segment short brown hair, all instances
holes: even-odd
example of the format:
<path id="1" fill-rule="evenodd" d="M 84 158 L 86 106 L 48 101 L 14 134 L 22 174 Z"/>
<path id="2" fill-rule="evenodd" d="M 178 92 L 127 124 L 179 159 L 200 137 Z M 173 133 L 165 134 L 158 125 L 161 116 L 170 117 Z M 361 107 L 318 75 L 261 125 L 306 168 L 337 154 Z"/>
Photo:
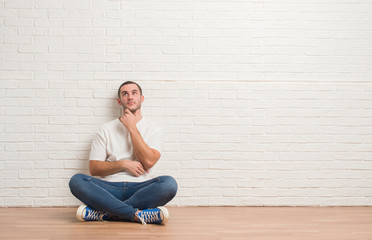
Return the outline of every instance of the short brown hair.
<path id="1" fill-rule="evenodd" d="M 139 86 L 140 85 L 135 82 L 131 81 L 127 81 L 123 83 L 122 83 L 119 88 L 118 91 L 118 96 L 120 99 L 120 90 L 122 86 L 130 84 L 134 84 L 137 85 L 138 89 L 139 87 L 140 95 L 142 95 L 142 88 Z"/>

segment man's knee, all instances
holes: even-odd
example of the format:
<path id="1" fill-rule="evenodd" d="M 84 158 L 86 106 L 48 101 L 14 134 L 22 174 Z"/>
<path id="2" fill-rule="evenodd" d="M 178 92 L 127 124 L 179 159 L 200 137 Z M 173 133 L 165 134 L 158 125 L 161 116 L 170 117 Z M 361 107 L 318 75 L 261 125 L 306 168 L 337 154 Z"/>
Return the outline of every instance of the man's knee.
<path id="1" fill-rule="evenodd" d="M 173 177 L 169 176 L 162 176 L 161 179 L 163 182 L 164 186 L 167 190 L 168 194 L 173 197 L 176 195 L 178 189 L 178 185 L 176 180 Z"/>
<path id="2" fill-rule="evenodd" d="M 77 188 L 78 188 L 81 183 L 81 181 L 85 178 L 86 178 L 87 175 L 79 173 L 74 175 L 73 175 L 70 180 L 69 183 L 70 190 L 72 191 Z"/>

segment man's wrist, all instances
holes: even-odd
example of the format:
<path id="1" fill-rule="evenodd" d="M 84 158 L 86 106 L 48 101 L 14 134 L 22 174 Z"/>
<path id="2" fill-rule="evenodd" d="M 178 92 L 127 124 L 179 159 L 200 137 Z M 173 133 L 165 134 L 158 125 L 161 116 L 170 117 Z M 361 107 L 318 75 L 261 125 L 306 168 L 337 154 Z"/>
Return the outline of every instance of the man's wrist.
<path id="1" fill-rule="evenodd" d="M 130 128 L 127 128 L 128 132 L 132 135 L 138 133 L 139 132 L 136 126 L 136 125 Z"/>
<path id="2" fill-rule="evenodd" d="M 127 170 L 127 166 L 128 160 L 127 159 L 123 159 L 119 161 L 120 165 L 120 172 L 126 172 Z"/>

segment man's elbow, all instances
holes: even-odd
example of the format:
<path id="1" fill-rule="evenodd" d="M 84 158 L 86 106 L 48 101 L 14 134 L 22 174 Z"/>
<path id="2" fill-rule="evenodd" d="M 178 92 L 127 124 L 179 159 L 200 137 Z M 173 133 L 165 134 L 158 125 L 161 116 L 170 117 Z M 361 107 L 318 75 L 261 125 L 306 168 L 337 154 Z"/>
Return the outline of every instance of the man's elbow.
<path id="1" fill-rule="evenodd" d="M 155 150 L 153 150 L 153 155 L 150 157 L 143 163 L 141 164 L 145 167 L 144 168 L 148 170 L 152 168 L 157 162 L 160 158 L 160 156 L 161 156 L 159 152 Z"/>
<path id="2" fill-rule="evenodd" d="M 90 167 L 89 170 L 91 176 L 97 176 L 98 175 L 96 170 L 94 168 Z"/>
<path id="3" fill-rule="evenodd" d="M 89 161 L 89 171 L 91 176 L 97 176 L 101 175 L 99 173 L 99 169 L 97 165 L 94 161 L 90 160 L 92 161 Z"/>
<path id="4" fill-rule="evenodd" d="M 150 169 L 154 166 L 156 162 L 153 162 L 149 161 L 147 162 L 143 164 L 142 164 L 144 168 L 144 169 L 149 170 Z"/>

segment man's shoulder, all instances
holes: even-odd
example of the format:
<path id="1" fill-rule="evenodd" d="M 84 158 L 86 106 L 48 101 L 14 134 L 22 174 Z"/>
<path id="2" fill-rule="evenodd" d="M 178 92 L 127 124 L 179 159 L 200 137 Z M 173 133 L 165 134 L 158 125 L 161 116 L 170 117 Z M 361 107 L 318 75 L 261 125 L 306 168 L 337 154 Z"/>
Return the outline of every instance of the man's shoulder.
<path id="1" fill-rule="evenodd" d="M 116 118 L 103 124 L 101 127 L 102 130 L 108 130 L 113 128 L 117 128 L 115 127 L 120 126 L 120 122 L 118 118 Z"/>

